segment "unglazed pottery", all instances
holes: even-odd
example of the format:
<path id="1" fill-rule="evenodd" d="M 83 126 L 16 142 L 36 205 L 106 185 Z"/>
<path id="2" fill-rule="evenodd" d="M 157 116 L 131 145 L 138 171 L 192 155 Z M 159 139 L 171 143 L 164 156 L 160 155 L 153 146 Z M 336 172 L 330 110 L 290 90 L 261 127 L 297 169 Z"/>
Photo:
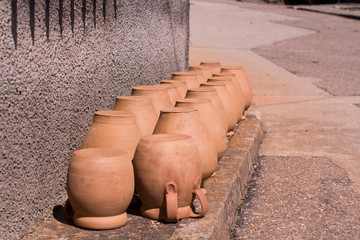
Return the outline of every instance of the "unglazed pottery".
<path id="1" fill-rule="evenodd" d="M 233 100 L 237 110 L 238 115 L 237 116 L 237 121 L 239 122 L 242 118 L 245 107 L 245 103 L 244 98 L 238 95 L 233 81 L 231 78 L 221 77 L 217 77 L 219 78 L 213 77 L 215 78 L 210 78 L 207 83 L 224 83 Z"/>
<path id="2" fill-rule="evenodd" d="M 212 73 L 214 74 L 216 73 L 220 73 L 221 71 L 221 64 L 220 62 L 208 61 L 204 62 L 206 61 L 204 61 L 200 63 L 200 65 L 205 66 L 207 66 L 211 68 L 212 69 Z"/>
<path id="3" fill-rule="evenodd" d="M 157 84 L 159 85 L 154 85 L 152 86 L 157 86 L 161 88 L 165 88 L 168 92 L 172 105 L 173 106 L 175 105 L 176 101 L 177 100 L 182 98 L 179 91 L 177 86 L 176 85 L 164 84 Z"/>
<path id="4" fill-rule="evenodd" d="M 134 113 L 136 120 L 138 126 L 142 137 L 152 134 L 156 124 L 158 117 L 156 111 L 152 102 L 151 98 L 136 96 L 118 96 L 113 110 L 123 111 L 128 112 Z"/>
<path id="5" fill-rule="evenodd" d="M 83 228 L 92 229 L 111 229 L 120 227 L 126 224 L 127 220 L 126 210 L 130 203 L 134 192 L 134 176 L 133 167 L 129 155 L 124 151 L 117 149 L 89 148 L 75 151 L 71 160 L 67 176 L 67 191 L 69 199 L 66 205 L 67 211 L 72 210 L 71 214 L 75 225 Z"/>
<path id="6" fill-rule="evenodd" d="M 188 88 L 196 88 L 200 86 L 200 80 L 197 74 L 196 73 L 188 72 L 174 72 L 172 78 L 172 80 L 179 80 L 186 81 Z"/>
<path id="7" fill-rule="evenodd" d="M 183 134 L 191 136 L 194 140 L 199 151 L 201 161 L 202 177 L 202 181 L 204 181 L 210 177 L 215 170 L 217 166 L 217 155 L 216 148 L 204 123 L 202 122 L 197 110 L 195 108 L 181 107 L 176 107 L 174 108 L 163 109 L 160 116 L 154 131 L 154 134 Z"/>
<path id="8" fill-rule="evenodd" d="M 250 83 L 243 67 L 239 66 L 225 66 L 227 67 L 223 67 L 221 71 L 224 72 L 230 72 L 235 74 L 243 92 L 245 97 L 245 109 L 248 109 L 250 106 L 252 102 L 252 91 Z"/>
<path id="9" fill-rule="evenodd" d="M 212 68 L 208 66 L 200 65 L 192 65 L 189 67 L 189 71 L 202 71 L 204 74 L 206 78 L 207 79 L 211 77 L 212 77 L 213 73 Z"/>
<path id="10" fill-rule="evenodd" d="M 132 88 L 132 95 L 135 96 L 143 96 L 149 97 L 151 98 L 156 111 L 158 117 L 160 114 L 160 110 L 163 108 L 173 107 L 172 106 L 171 100 L 167 90 L 164 88 L 156 86 L 136 86 Z"/>
<path id="11" fill-rule="evenodd" d="M 235 127 L 237 123 L 237 118 L 238 114 L 235 103 L 230 94 L 225 84 L 223 83 L 204 83 L 206 84 L 201 84 L 201 87 L 210 87 L 215 88 L 222 103 L 224 107 L 225 111 L 228 121 L 228 132 L 232 131 Z"/>
<path id="12" fill-rule="evenodd" d="M 128 153 L 131 159 L 133 158 L 137 145 L 141 137 L 141 134 L 134 115 L 135 114 L 122 111 L 99 111 L 95 113 L 93 122 L 88 131 L 82 143 L 81 148 L 113 148 L 120 149 Z"/>
<path id="13" fill-rule="evenodd" d="M 211 100 L 211 102 L 215 108 L 221 121 L 225 134 L 228 130 L 228 120 L 225 111 L 224 107 L 217 93 L 216 89 L 209 87 L 201 87 L 203 88 L 199 88 L 189 89 L 185 98 L 207 98 Z"/>
<path id="14" fill-rule="evenodd" d="M 204 83 L 207 82 L 207 78 L 204 73 L 203 71 L 199 70 L 190 70 L 187 72 L 194 73 L 198 76 L 198 79 L 200 83 Z"/>
<path id="15" fill-rule="evenodd" d="M 226 150 L 227 146 L 227 141 L 226 134 L 224 131 L 223 126 L 217 112 L 216 111 L 209 98 L 190 98 L 178 100 L 175 106 L 178 107 L 192 107 L 197 109 L 200 117 L 203 122 L 207 128 L 211 137 L 215 144 L 217 153 L 218 160 L 222 157 Z"/>
<path id="16" fill-rule="evenodd" d="M 213 76 L 212 78 L 222 79 L 224 78 L 228 78 L 232 79 L 233 82 L 237 93 L 237 96 L 241 97 L 243 99 L 240 101 L 243 101 L 245 105 L 245 96 L 239 83 L 235 74 L 230 72 L 220 72 L 222 73 L 213 74 Z"/>
<path id="17" fill-rule="evenodd" d="M 200 189 L 201 175 L 201 162 L 198 150 L 193 138 L 187 135 L 171 134 L 157 134 L 145 137 L 141 139 L 137 148 L 133 163 L 135 174 L 136 190 L 142 202 L 141 210 L 141 214 L 145 217 L 152 219 L 163 220 L 170 222 L 176 222 L 180 219 L 190 217 L 201 217 L 207 212 L 208 206 L 206 198 Z M 199 199 L 202 207 L 202 212 L 199 214 L 195 213 L 190 206 L 196 194 Z"/>
<path id="18" fill-rule="evenodd" d="M 176 80 L 178 81 L 168 80 L 161 80 L 161 84 L 172 84 L 176 86 L 177 86 L 178 90 L 182 99 L 183 98 L 186 96 L 186 93 L 188 89 L 186 82 L 187 81 Z"/>

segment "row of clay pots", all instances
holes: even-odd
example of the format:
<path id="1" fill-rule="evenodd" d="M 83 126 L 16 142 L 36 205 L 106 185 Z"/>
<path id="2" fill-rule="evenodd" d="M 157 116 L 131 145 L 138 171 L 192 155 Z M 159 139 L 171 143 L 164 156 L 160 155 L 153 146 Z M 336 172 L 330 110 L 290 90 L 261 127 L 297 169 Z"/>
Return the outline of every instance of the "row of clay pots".
<path id="1" fill-rule="evenodd" d="M 142 202 L 141 214 L 149 218 L 175 222 L 182 218 L 203 216 L 207 210 L 206 198 L 199 186 L 213 174 L 217 166 L 217 162 L 225 152 L 227 144 L 226 133 L 232 130 L 241 119 L 247 103 L 251 103 L 251 89 L 242 67 L 222 67 L 219 63 L 207 62 L 196 66 L 191 66 L 188 72 L 173 73 L 172 80 L 162 80 L 159 85 L 133 87 L 131 96 L 118 96 L 113 110 L 96 112 L 91 126 L 84 139 L 80 150 L 75 151 L 70 163 L 68 173 L 67 190 L 69 198 L 65 206 L 65 211 L 79 227 L 94 229 L 107 229 L 119 227 L 126 223 L 126 211 L 134 192 L 134 184 Z M 198 214 L 193 212 L 190 206 L 195 195 L 199 198 L 202 206 L 202 212 Z"/>

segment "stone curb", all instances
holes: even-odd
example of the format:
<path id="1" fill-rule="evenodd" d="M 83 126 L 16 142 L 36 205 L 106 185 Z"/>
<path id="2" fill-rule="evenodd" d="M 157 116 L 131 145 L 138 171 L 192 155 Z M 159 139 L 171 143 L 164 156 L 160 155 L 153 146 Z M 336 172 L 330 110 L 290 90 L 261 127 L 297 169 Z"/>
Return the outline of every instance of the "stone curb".
<path id="1" fill-rule="evenodd" d="M 183 219 L 180 224 L 175 230 L 170 239 L 228 239 L 230 234 L 231 227 L 232 227 L 236 217 L 238 207 L 242 202 L 247 190 L 246 187 L 253 171 L 257 153 L 263 137 L 264 132 L 259 112 L 246 112 L 246 119 L 240 123 L 234 135 L 228 145 L 228 149 L 223 157 L 218 164 L 215 177 L 208 179 L 205 184 L 205 188 L 207 192 L 206 196 L 209 204 L 209 210 L 203 218 L 196 221 L 189 219 Z"/>

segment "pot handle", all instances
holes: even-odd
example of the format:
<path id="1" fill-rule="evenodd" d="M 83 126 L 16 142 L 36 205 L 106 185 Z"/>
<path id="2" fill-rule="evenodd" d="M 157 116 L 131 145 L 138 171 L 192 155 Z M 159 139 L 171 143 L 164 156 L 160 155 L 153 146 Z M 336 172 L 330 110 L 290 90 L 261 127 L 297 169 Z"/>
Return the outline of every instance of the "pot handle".
<path id="1" fill-rule="evenodd" d="M 165 187 L 166 207 L 166 219 L 164 219 L 168 222 L 177 222 L 179 221 L 178 210 L 177 188 L 177 186 L 175 182 L 171 181 L 167 183 Z"/>
<path id="2" fill-rule="evenodd" d="M 193 190 L 193 193 L 199 198 L 202 209 L 202 212 L 200 213 L 196 213 L 192 211 L 190 214 L 190 217 L 201 217 L 205 215 L 205 214 L 208 210 L 208 202 L 205 195 L 201 189 L 200 190 L 200 186 L 201 178 L 199 178 L 195 181 L 194 188 L 195 186 L 195 190 Z"/>

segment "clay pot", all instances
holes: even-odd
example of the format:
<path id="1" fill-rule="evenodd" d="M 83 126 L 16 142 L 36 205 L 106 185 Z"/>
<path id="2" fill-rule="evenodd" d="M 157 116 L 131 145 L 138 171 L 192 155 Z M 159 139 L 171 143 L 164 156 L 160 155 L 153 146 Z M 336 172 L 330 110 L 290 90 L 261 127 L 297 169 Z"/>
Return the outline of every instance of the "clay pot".
<path id="1" fill-rule="evenodd" d="M 221 71 L 221 66 L 220 62 L 208 61 L 204 62 L 201 62 L 200 65 L 205 66 L 207 66 L 211 68 L 212 69 L 212 73 L 214 74 L 216 73 L 220 73 Z"/>
<path id="2" fill-rule="evenodd" d="M 210 68 L 212 67 L 201 65 L 193 65 L 189 67 L 189 71 L 202 71 L 204 74 L 206 79 L 207 79 L 211 77 L 212 77 L 213 73 L 212 69 Z"/>
<path id="3" fill-rule="evenodd" d="M 200 117 L 202 121 L 206 126 L 211 137 L 216 147 L 218 160 L 222 157 L 226 150 L 227 146 L 227 141 L 226 134 L 224 131 L 223 126 L 219 117 L 216 111 L 209 98 L 190 98 L 178 100 L 175 106 L 178 107 L 192 107 L 197 109 Z"/>
<path id="4" fill-rule="evenodd" d="M 228 121 L 223 104 L 222 104 L 220 99 L 217 93 L 216 89 L 209 87 L 208 88 L 202 87 L 203 88 L 199 88 L 189 89 L 185 98 L 208 98 L 212 101 L 211 102 L 215 108 L 216 112 L 217 112 L 222 124 L 225 134 L 228 130 Z"/>
<path id="5" fill-rule="evenodd" d="M 188 72 L 174 72 L 172 78 L 172 80 L 179 80 L 186 81 L 188 88 L 196 88 L 200 86 L 200 80 L 197 74 L 196 73 Z"/>
<path id="6" fill-rule="evenodd" d="M 201 120 L 197 110 L 193 108 L 179 107 L 163 109 L 160 116 L 154 131 L 154 134 L 183 134 L 191 136 L 194 140 L 199 151 L 201 161 L 202 177 L 203 182 L 210 177 L 215 170 L 217 166 L 217 157 L 216 148 L 205 125 Z"/>
<path id="7" fill-rule="evenodd" d="M 161 84 L 171 84 L 177 86 L 178 90 L 182 99 L 183 98 L 186 96 L 186 93 L 188 89 L 186 82 L 187 81 L 175 80 L 177 81 L 171 80 L 161 80 Z"/>
<path id="8" fill-rule="evenodd" d="M 245 97 L 245 109 L 248 109 L 250 106 L 252 102 L 252 91 L 250 83 L 243 67 L 239 66 L 227 66 L 222 68 L 221 72 L 230 72 L 235 74 L 243 92 Z"/>
<path id="9" fill-rule="evenodd" d="M 232 98 L 236 107 L 238 115 L 237 116 L 237 121 L 239 122 L 242 118 L 245 107 L 245 103 L 244 98 L 243 98 L 237 94 L 239 93 L 236 92 L 236 88 L 232 79 L 231 78 L 221 77 L 213 77 L 215 78 L 210 78 L 207 83 L 222 83 L 226 85 L 226 88 L 230 94 L 230 95 Z"/>
<path id="10" fill-rule="evenodd" d="M 95 113 L 93 122 L 88 131 L 82 143 L 81 149 L 88 148 L 113 148 L 120 149 L 128 153 L 131 159 L 133 158 L 137 145 L 141 137 L 141 134 L 134 115 L 135 114 L 122 111 L 99 111 Z"/>
<path id="11" fill-rule="evenodd" d="M 236 75 L 230 72 L 220 72 L 222 73 L 213 74 L 213 78 L 221 79 L 228 78 L 232 79 L 233 82 L 237 93 L 237 96 L 241 98 L 245 105 L 245 96 L 237 79 Z"/>
<path id="12" fill-rule="evenodd" d="M 164 88 L 156 86 L 136 86 L 132 88 L 132 95 L 135 96 L 143 96 L 150 97 L 154 106 L 158 117 L 160 114 L 160 110 L 163 108 L 173 107 L 172 106 L 171 100 L 167 90 Z"/>
<path id="13" fill-rule="evenodd" d="M 120 227 L 126 224 L 127 220 L 126 210 L 129 205 L 134 193 L 134 176 L 133 167 L 129 155 L 124 151 L 117 149 L 89 148 L 75 151 L 71 160 L 67 176 L 67 191 L 69 199 L 66 205 L 66 209 L 72 209 L 73 220 L 76 225 L 83 228 L 92 229 L 111 229 Z"/>
<path id="14" fill-rule="evenodd" d="M 204 83 L 206 84 L 201 84 L 201 87 L 210 87 L 215 88 L 217 92 L 220 99 L 224 107 L 225 111 L 228 121 L 228 132 L 232 131 L 235 127 L 237 123 L 237 118 L 238 114 L 235 103 L 230 94 L 225 84 L 223 83 Z"/>
<path id="15" fill-rule="evenodd" d="M 113 110 L 117 110 L 134 113 L 136 120 L 138 126 L 141 134 L 141 137 L 146 136 L 152 134 L 156 124 L 158 116 L 152 103 L 151 98 L 142 97 L 138 96 L 118 96 Z"/>
<path id="16" fill-rule="evenodd" d="M 176 101 L 177 100 L 182 98 L 179 91 L 178 92 L 178 87 L 174 85 L 166 84 L 157 84 L 159 85 L 154 85 L 152 86 L 157 86 L 161 88 L 165 88 L 168 92 L 172 105 L 173 106 L 175 105 Z"/>
<path id="17" fill-rule="evenodd" d="M 206 197 L 200 189 L 201 175 L 201 164 L 198 150 L 194 141 L 190 136 L 174 134 L 156 134 L 154 135 L 145 137 L 140 140 L 133 163 L 134 163 L 136 190 L 142 202 L 141 210 L 141 214 L 145 217 L 152 219 L 163 220 L 170 222 L 176 222 L 180 219 L 190 217 L 202 217 L 207 211 L 208 207 Z M 199 214 L 195 213 L 190 206 L 196 194 L 199 199 L 202 207 L 202 212 Z"/>
<path id="18" fill-rule="evenodd" d="M 203 83 L 207 82 L 207 79 L 203 71 L 199 70 L 190 70 L 187 72 L 194 73 L 198 76 L 198 81 L 199 79 L 200 84 Z"/>

